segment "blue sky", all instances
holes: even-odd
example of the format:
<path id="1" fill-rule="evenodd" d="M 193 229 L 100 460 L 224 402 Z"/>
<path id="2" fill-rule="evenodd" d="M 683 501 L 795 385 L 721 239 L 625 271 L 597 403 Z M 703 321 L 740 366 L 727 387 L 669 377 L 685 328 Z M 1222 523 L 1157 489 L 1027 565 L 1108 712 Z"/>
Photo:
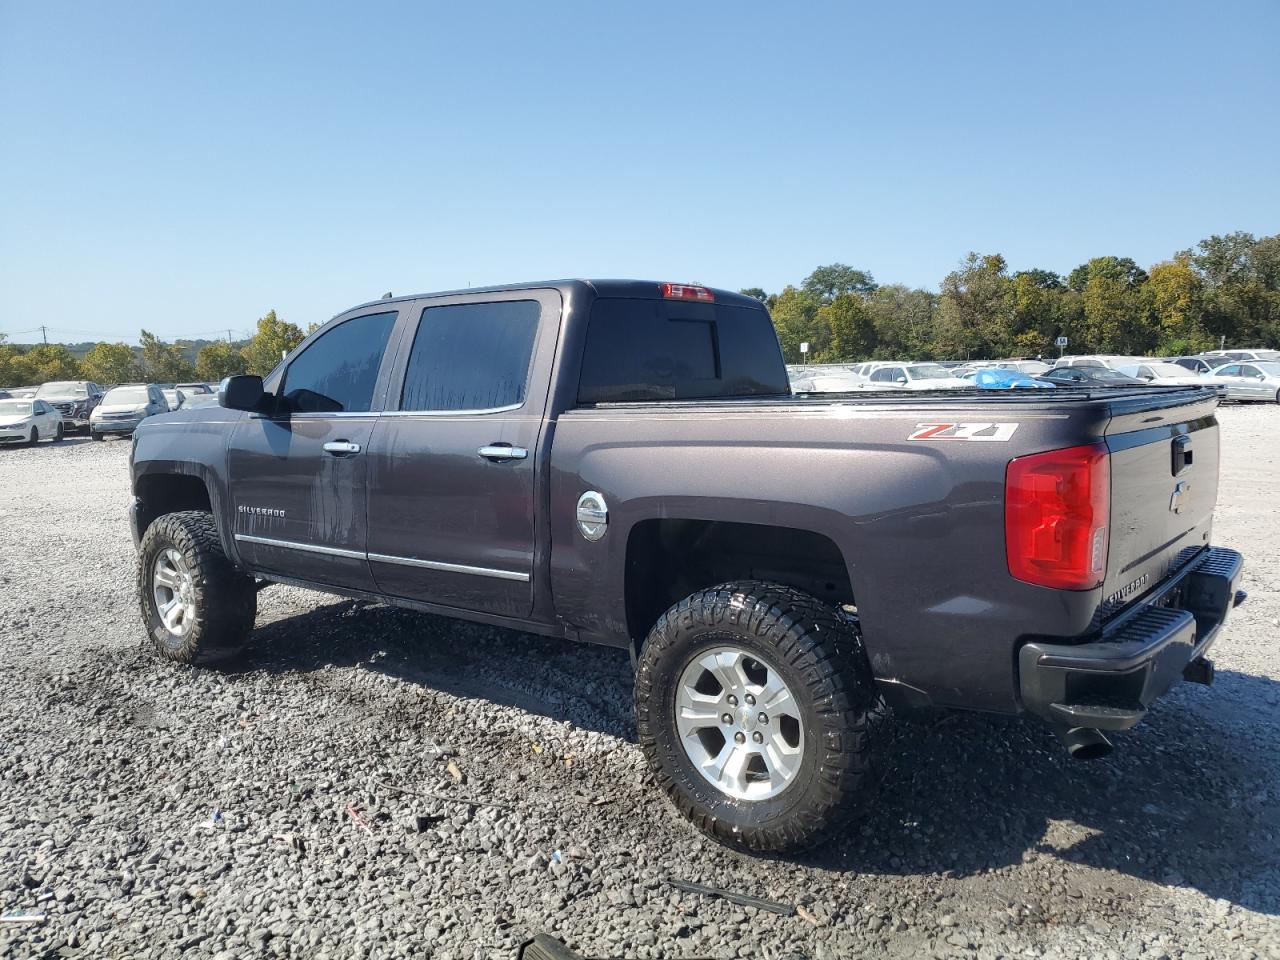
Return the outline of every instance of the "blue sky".
<path id="1" fill-rule="evenodd" d="M 14 335 L 46 323 L 54 339 L 136 338 L 140 326 L 170 336 L 246 330 L 269 307 L 302 326 L 377 295 L 564 276 L 631 276 L 777 289 L 834 260 L 871 271 L 879 281 L 935 287 L 969 250 L 1003 253 L 1013 267 L 1067 271 L 1090 256 L 1116 253 L 1150 265 L 1214 232 L 1280 232 L 1280 4 L 1272 1 L 1219 3 L 929 4 L 298 3 L 106 3 L 0 0 L 0 330 Z"/>

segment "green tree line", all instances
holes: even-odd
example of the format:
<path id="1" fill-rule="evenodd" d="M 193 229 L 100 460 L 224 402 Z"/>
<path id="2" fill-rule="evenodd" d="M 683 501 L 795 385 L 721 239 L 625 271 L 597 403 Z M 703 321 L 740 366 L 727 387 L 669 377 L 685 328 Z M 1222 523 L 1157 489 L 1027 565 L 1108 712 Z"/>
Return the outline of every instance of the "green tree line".
<path id="1" fill-rule="evenodd" d="M 272 310 L 257 321 L 255 333 L 243 347 L 221 341 L 210 342 L 198 350 L 193 363 L 180 346 L 162 340 L 146 330 L 141 330 L 138 347 L 121 342 L 98 342 L 78 359 L 64 344 L 43 344 L 26 348 L 5 342 L 4 334 L 0 334 L 0 387 L 38 384 L 55 380 L 89 380 L 106 385 L 137 381 L 168 383 L 191 381 L 217 382 L 227 376 L 244 373 L 266 375 L 279 361 L 283 353 L 293 349 L 306 336 L 299 326 L 282 320 Z"/>
<path id="2" fill-rule="evenodd" d="M 798 285 L 771 294 L 757 287 L 743 290 L 768 304 L 787 362 L 801 362 L 800 343 L 809 342 L 808 362 L 845 362 L 864 359 L 958 359 L 1056 355 L 1055 338 L 1066 335 L 1071 353 L 1176 355 L 1214 348 L 1224 341 L 1230 346 L 1275 346 L 1280 344 L 1280 234 L 1258 238 L 1244 231 L 1208 238 L 1145 270 L 1128 257 L 1099 256 L 1062 275 L 1042 268 L 1010 272 L 1002 255 L 971 253 L 943 280 L 939 291 L 875 282 L 871 273 L 838 263 L 819 267 Z M 23 348 L 0 339 L 0 386 L 16 386 L 62 379 L 88 379 L 105 384 L 133 381 L 176 382 L 196 379 L 213 382 L 238 372 L 264 375 L 306 335 L 299 326 L 280 320 L 273 309 L 258 320 L 254 336 L 242 347 L 218 341 L 203 346 L 192 362 L 178 345 L 165 342 L 143 329 L 138 348 L 122 343 L 96 343 L 79 359 L 60 343 Z"/>
<path id="3" fill-rule="evenodd" d="M 1002 255 L 971 253 L 944 279 L 938 292 L 895 284 L 878 286 L 870 273 L 839 264 L 820 267 L 799 284 L 771 294 L 757 287 L 742 290 L 768 304 L 788 363 L 801 362 L 800 343 L 810 343 L 807 361 L 817 363 L 875 359 L 990 359 L 1013 356 L 1057 356 L 1056 337 L 1067 336 L 1070 354 L 1181 355 L 1216 348 L 1223 340 L 1229 346 L 1275 346 L 1280 343 L 1280 234 L 1259 238 L 1238 232 L 1209 238 L 1145 270 L 1128 257 L 1102 256 L 1091 259 L 1064 276 L 1041 268 L 1011 273 Z"/>

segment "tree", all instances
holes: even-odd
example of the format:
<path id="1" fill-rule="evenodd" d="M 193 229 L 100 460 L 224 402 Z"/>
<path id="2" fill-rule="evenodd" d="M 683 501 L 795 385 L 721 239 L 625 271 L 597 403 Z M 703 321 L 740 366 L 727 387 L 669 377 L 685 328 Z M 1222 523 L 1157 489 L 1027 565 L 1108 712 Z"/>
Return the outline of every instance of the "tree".
<path id="1" fill-rule="evenodd" d="M 273 309 L 258 320 L 256 332 L 242 352 L 245 372 L 265 377 L 280 361 L 283 355 L 298 345 L 304 337 L 302 330 L 296 325 L 280 320 Z"/>
<path id="2" fill-rule="evenodd" d="M 793 286 L 788 286 L 778 296 L 771 313 L 786 363 L 801 363 L 800 343 L 809 342 L 810 351 L 806 359 L 810 362 L 818 362 L 819 357 L 825 354 L 830 342 L 830 330 L 820 325 L 818 318 L 820 302 Z"/>
<path id="3" fill-rule="evenodd" d="M 1006 262 L 1001 255 L 980 255 L 971 251 L 959 270 L 950 273 L 943 281 L 939 310 L 937 344 L 941 355 L 957 358 L 1009 355 L 1012 350 L 1013 313 L 1009 278 L 1006 271 Z"/>
<path id="4" fill-rule="evenodd" d="M 219 382 L 226 377 L 242 373 L 245 369 L 245 360 L 241 350 L 238 350 L 229 343 L 221 341 L 215 341 L 202 348 L 197 355 L 196 368 L 198 379 L 210 382 Z"/>
<path id="5" fill-rule="evenodd" d="M 146 330 L 142 330 L 140 336 L 142 359 L 141 364 L 143 375 L 155 382 L 166 383 L 173 383 L 192 379 L 195 374 L 194 367 L 185 357 L 180 347 L 164 342 Z"/>
<path id="6" fill-rule="evenodd" d="M 868 294 L 877 289 L 872 274 L 838 263 L 816 268 L 802 283 L 801 290 L 812 298 L 824 302 L 829 302 L 841 294 L 855 293 Z"/>
<path id="7" fill-rule="evenodd" d="M 1130 257 L 1118 258 L 1111 255 L 1092 259 L 1074 269 L 1068 277 L 1068 288 L 1083 294 L 1090 279 L 1101 278 L 1121 283 L 1128 288 L 1137 287 L 1146 281 L 1147 275 Z"/>
<path id="8" fill-rule="evenodd" d="M 1146 288 L 1158 327 L 1161 351 L 1172 354 L 1193 353 L 1212 348 L 1213 340 L 1203 328 L 1203 281 L 1191 265 L 1189 256 L 1182 254 L 1174 260 L 1158 264 L 1151 268 Z"/>
<path id="9" fill-rule="evenodd" d="M 30 385 L 34 379 L 26 354 L 20 347 L 0 341 L 0 386 L 17 386 Z"/>
<path id="10" fill-rule="evenodd" d="M 769 297 L 767 293 L 762 288 L 756 287 L 744 288 L 739 291 L 743 295 L 752 297 L 766 303 Z"/>
<path id="11" fill-rule="evenodd" d="M 930 359 L 936 356 L 934 342 L 938 296 L 930 291 L 894 284 L 878 287 L 865 301 L 875 332 L 875 345 L 872 356 L 877 359 Z"/>
<path id="12" fill-rule="evenodd" d="M 137 362 L 132 348 L 123 343 L 103 343 L 97 344 L 86 353 L 81 363 L 84 374 L 87 378 L 104 385 L 112 385 L 136 379 L 138 375 Z"/>
<path id="13" fill-rule="evenodd" d="M 29 383 L 35 384 L 59 380 L 73 380 L 82 379 L 82 372 L 75 358 L 63 344 L 43 344 L 33 348 L 23 356 Z"/>
<path id="14" fill-rule="evenodd" d="M 830 330 L 830 347 L 823 359 L 827 362 L 844 362 L 869 358 L 876 345 L 876 331 L 870 313 L 862 296 L 851 292 L 837 296 L 819 308 L 818 317 L 820 325 Z"/>

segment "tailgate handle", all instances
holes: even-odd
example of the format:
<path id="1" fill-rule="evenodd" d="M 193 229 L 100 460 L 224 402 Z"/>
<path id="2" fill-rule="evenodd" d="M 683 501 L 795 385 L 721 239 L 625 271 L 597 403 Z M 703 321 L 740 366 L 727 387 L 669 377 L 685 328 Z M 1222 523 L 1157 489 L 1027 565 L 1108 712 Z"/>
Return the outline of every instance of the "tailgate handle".
<path id="1" fill-rule="evenodd" d="M 1173 477 L 1179 476 L 1192 466 L 1193 462 L 1192 439 L 1187 435 L 1181 435 L 1173 439 L 1172 446 L 1172 456 L 1171 469 Z"/>

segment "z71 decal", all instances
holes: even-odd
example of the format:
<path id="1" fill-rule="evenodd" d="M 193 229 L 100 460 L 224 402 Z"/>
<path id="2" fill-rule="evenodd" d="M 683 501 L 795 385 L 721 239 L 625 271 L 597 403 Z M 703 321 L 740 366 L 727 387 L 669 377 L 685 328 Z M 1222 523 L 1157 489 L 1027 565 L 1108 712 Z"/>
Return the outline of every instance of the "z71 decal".
<path id="1" fill-rule="evenodd" d="M 981 441 L 1008 442 L 1018 427 L 1018 423 L 980 423 L 918 423 L 915 431 L 906 438 L 911 441 L 937 440 Z"/>

